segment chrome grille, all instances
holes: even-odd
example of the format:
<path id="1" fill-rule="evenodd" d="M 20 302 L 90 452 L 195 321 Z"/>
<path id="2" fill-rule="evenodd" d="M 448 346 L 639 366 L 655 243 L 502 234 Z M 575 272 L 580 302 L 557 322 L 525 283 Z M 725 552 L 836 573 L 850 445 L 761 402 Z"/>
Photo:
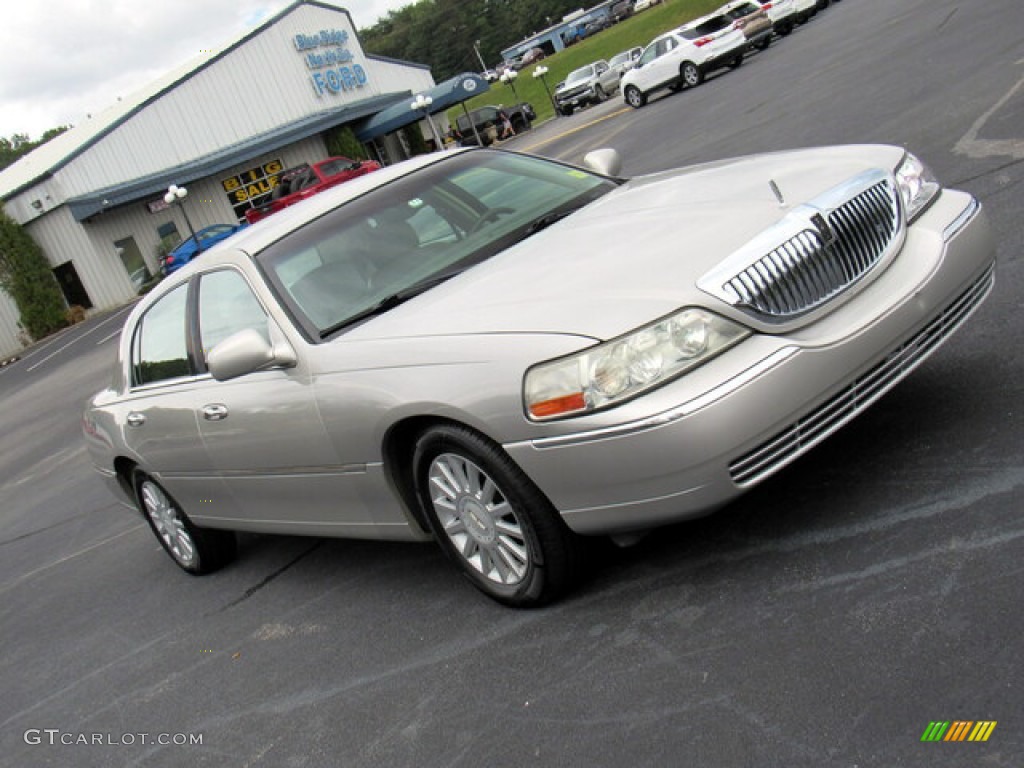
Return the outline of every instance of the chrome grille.
<path id="1" fill-rule="evenodd" d="M 724 287 L 738 297 L 738 304 L 771 319 L 780 320 L 795 317 L 817 308 L 856 282 L 880 261 L 899 231 L 899 211 L 891 181 L 885 179 L 854 196 L 825 215 L 815 214 L 810 218 L 815 229 L 804 229 L 728 280 Z"/>
<path id="2" fill-rule="evenodd" d="M 875 367 L 856 379 L 828 401 L 758 447 L 729 464 L 730 475 L 737 485 L 746 486 L 757 482 L 786 465 L 816 445 L 873 403 L 912 371 L 958 327 L 984 299 L 993 285 L 993 272 L 991 268 L 919 333 L 893 351 Z"/>

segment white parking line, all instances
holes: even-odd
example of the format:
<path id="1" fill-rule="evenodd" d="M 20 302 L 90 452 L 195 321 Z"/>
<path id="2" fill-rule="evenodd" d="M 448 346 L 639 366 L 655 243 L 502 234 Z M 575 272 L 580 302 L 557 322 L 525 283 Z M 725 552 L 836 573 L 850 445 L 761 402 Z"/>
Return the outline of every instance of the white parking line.
<path id="1" fill-rule="evenodd" d="M 38 362 L 26 369 L 28 373 L 34 370 L 64 350 L 81 340 L 85 338 L 103 326 L 122 315 L 129 308 L 125 308 L 115 313 L 108 318 L 102 321 L 87 331 L 83 333 L 57 349 Z"/>
<path id="2" fill-rule="evenodd" d="M 118 329 L 118 330 L 110 334 L 99 341 L 96 342 L 96 346 L 100 345 L 119 335 L 122 331 L 122 329 Z"/>

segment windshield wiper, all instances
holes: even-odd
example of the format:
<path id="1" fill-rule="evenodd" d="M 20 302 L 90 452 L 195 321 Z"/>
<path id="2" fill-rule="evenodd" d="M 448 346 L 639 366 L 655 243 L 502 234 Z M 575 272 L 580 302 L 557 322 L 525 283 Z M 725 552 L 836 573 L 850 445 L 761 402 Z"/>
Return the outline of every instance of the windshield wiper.
<path id="1" fill-rule="evenodd" d="M 351 326 L 371 317 L 387 312 L 412 298 L 425 292 L 462 272 L 465 268 L 459 268 L 446 271 L 433 275 L 385 297 L 366 308 L 336 323 L 321 331 L 319 335 L 323 339 L 347 327 Z"/>
<path id="2" fill-rule="evenodd" d="M 536 219 L 525 229 L 517 240 L 517 242 L 525 239 L 550 226 L 564 218 L 580 210 L 584 206 L 580 206 L 562 210 L 557 210 L 549 213 Z"/>

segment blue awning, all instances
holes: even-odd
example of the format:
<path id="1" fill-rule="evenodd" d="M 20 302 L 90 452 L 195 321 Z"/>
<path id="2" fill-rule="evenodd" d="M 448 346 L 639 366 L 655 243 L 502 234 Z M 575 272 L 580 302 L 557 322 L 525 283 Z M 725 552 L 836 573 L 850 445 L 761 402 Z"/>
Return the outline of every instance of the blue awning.
<path id="1" fill-rule="evenodd" d="M 488 90 L 491 86 L 480 75 L 473 73 L 464 73 L 436 85 L 422 94 L 433 99 L 429 112 L 435 114 Z M 364 142 L 399 129 L 423 119 L 423 111 L 411 109 L 411 99 L 387 108 L 354 127 L 356 138 Z"/>
<path id="2" fill-rule="evenodd" d="M 224 170 L 252 158 L 322 132 L 337 125 L 363 118 L 380 110 L 403 105 L 407 107 L 412 97 L 409 92 L 380 95 L 336 109 L 326 110 L 188 162 L 156 173 L 92 192 L 67 201 L 75 221 L 82 221 L 102 212 L 124 204 L 161 196 L 170 184 L 186 184 Z"/>

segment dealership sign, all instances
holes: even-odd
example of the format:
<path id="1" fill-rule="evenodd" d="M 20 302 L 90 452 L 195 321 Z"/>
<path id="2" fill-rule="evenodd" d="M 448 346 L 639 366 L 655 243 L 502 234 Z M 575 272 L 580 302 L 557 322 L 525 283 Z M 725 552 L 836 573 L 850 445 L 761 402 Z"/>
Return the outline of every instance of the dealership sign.
<path id="1" fill-rule="evenodd" d="M 368 78 L 365 70 L 361 65 L 352 63 L 354 54 L 346 47 L 350 34 L 345 30 L 329 29 L 313 35 L 299 34 L 293 38 L 295 49 L 304 56 L 306 67 L 311 71 L 310 78 L 316 96 L 322 96 L 326 93 L 336 94 L 361 88 L 367 84 Z"/>

